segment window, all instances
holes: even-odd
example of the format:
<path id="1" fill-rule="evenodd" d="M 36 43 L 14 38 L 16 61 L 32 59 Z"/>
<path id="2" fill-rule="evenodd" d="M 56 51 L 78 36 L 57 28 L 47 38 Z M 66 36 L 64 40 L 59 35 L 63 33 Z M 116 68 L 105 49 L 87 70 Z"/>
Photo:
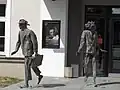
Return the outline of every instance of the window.
<path id="1" fill-rule="evenodd" d="M 4 51 L 4 47 L 5 37 L 5 22 L 0 22 L 0 51 Z"/>
<path id="2" fill-rule="evenodd" d="M 5 44 L 4 46 L 5 40 L 5 16 L 6 8 L 6 4 L 0 4 L 0 52 L 4 52 L 5 48 Z"/>

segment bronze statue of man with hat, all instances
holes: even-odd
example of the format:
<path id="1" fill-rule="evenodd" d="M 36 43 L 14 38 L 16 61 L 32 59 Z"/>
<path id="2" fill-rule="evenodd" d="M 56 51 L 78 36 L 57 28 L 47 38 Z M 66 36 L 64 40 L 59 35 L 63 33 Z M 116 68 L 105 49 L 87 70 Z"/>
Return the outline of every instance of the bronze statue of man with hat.
<path id="1" fill-rule="evenodd" d="M 38 67 L 33 65 L 33 61 L 34 61 L 33 57 L 35 57 L 38 53 L 38 45 L 37 38 L 34 32 L 26 27 L 28 26 L 26 25 L 31 25 L 27 23 L 29 22 L 24 19 L 20 19 L 19 22 L 19 26 L 20 30 L 18 36 L 18 42 L 17 40 L 15 51 L 12 52 L 11 55 L 15 54 L 19 49 L 20 45 L 21 46 L 22 52 L 25 58 L 25 85 L 20 88 L 28 88 L 29 86 L 29 80 L 32 80 L 31 69 L 32 68 L 35 73 L 38 77 L 38 83 L 37 83 L 38 85 L 43 77 L 43 75 L 40 75 L 41 72 Z"/>

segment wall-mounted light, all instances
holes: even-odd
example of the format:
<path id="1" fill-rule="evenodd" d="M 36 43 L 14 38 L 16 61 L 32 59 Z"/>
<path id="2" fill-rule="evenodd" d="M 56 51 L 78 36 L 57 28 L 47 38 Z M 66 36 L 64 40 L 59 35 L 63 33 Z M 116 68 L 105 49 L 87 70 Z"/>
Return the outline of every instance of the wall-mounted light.
<path id="1" fill-rule="evenodd" d="M 51 1 L 55 1 L 57 0 L 53 0 Z"/>

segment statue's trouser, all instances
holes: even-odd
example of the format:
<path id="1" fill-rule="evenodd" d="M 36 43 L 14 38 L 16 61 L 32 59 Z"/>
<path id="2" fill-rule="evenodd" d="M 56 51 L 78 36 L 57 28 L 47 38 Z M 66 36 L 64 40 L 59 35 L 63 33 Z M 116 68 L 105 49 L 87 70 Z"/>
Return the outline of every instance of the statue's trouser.
<path id="1" fill-rule="evenodd" d="M 94 83 L 96 83 L 96 64 L 95 55 L 90 54 L 86 54 L 85 57 L 85 61 L 84 65 L 85 71 L 85 77 L 88 78 L 89 74 L 89 70 L 88 72 L 90 62 L 92 61 L 92 65 L 93 77 Z"/>
<path id="2" fill-rule="evenodd" d="M 40 74 L 41 72 L 37 66 L 32 65 L 33 60 L 32 57 L 30 57 L 26 56 L 25 59 L 25 85 L 28 85 L 28 81 L 31 80 L 32 80 L 31 68 L 32 68 L 36 75 L 39 76 L 40 76 Z"/>

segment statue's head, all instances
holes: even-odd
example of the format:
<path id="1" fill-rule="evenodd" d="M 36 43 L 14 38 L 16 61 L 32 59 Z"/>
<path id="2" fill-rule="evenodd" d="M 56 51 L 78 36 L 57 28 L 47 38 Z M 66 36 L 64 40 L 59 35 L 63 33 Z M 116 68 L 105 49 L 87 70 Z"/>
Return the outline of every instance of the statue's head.
<path id="1" fill-rule="evenodd" d="M 85 28 L 91 30 L 91 31 L 95 31 L 96 30 L 96 26 L 94 21 L 89 21 L 85 24 Z"/>
<path id="2" fill-rule="evenodd" d="M 30 25 L 27 23 L 29 22 L 24 19 L 20 19 L 19 22 L 19 28 L 22 29 L 23 29 L 27 28 L 27 25 Z"/>
<path id="3" fill-rule="evenodd" d="M 88 21 L 89 22 L 85 23 L 85 29 L 89 29 L 90 27 L 90 23 L 92 22 Z"/>

